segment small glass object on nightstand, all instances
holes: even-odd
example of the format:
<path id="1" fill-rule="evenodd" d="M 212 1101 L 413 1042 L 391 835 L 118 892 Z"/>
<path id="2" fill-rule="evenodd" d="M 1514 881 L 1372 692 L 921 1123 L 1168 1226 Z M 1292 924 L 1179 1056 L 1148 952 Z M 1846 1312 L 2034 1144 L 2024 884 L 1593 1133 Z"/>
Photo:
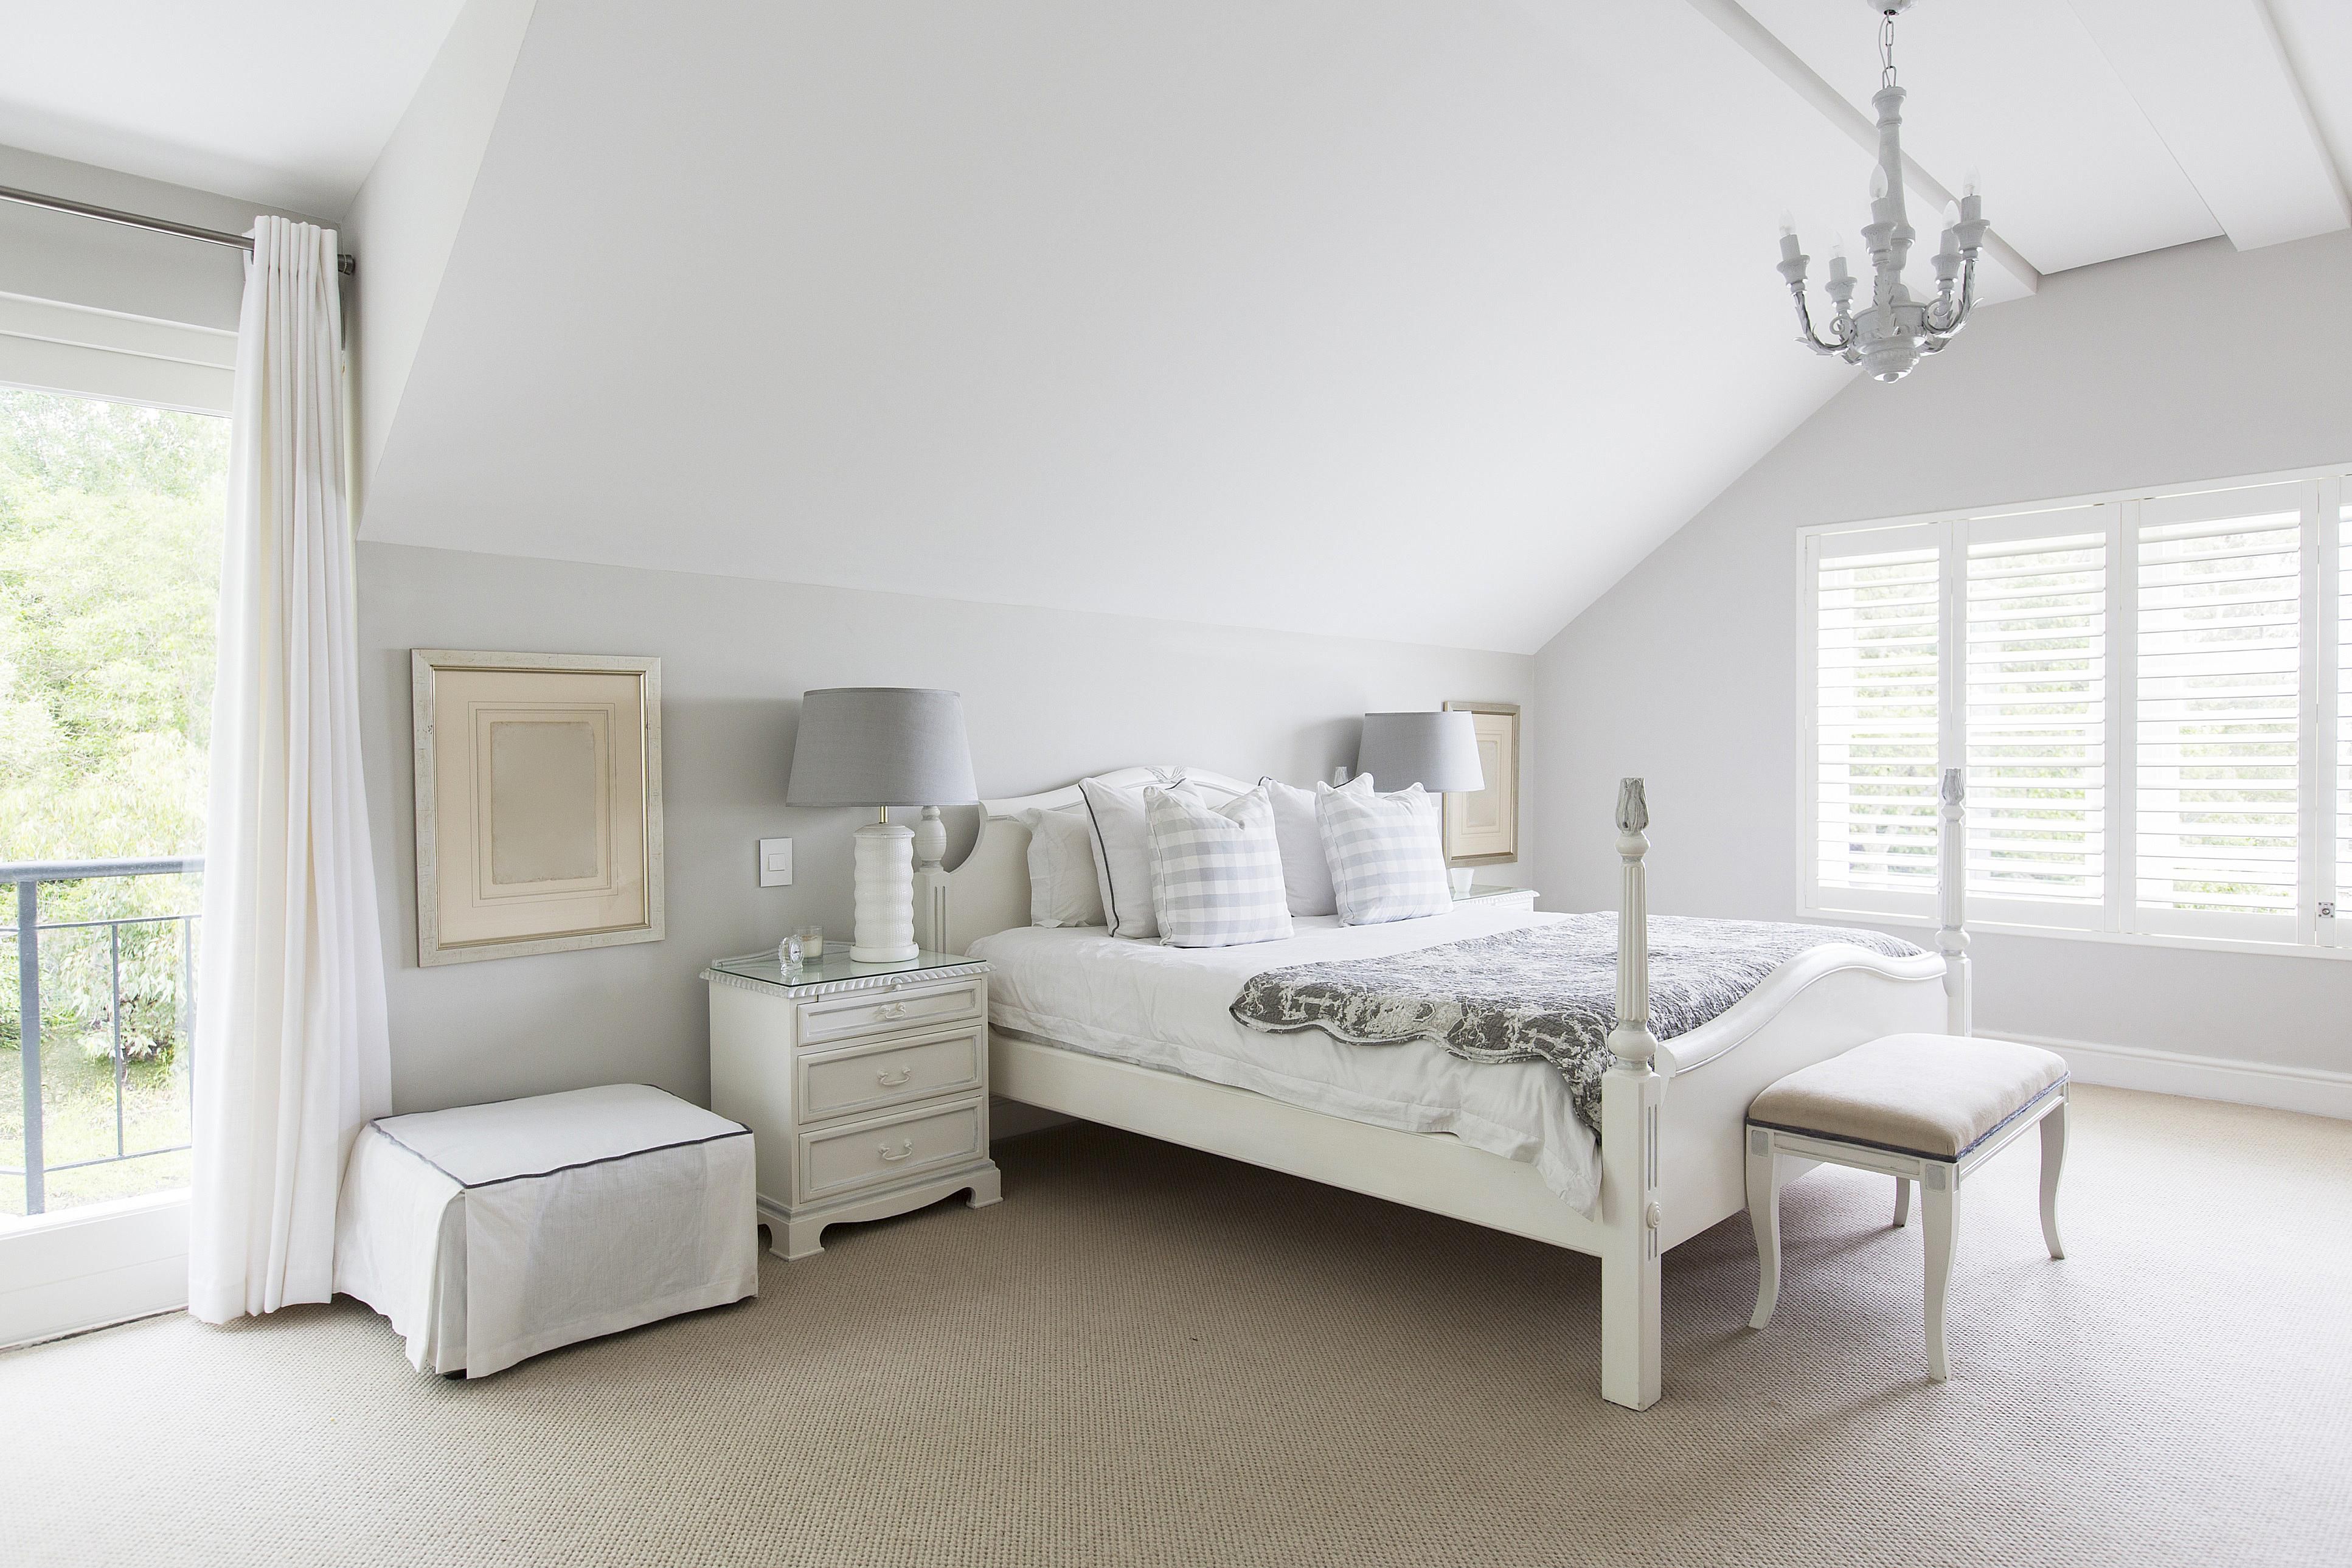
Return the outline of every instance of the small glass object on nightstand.
<path id="1" fill-rule="evenodd" d="M 898 975 L 916 976 L 927 971 L 975 965 L 976 961 L 959 955 L 922 952 L 914 959 L 887 963 L 869 963 L 852 961 L 847 946 L 833 945 L 820 956 L 803 953 L 797 972 L 787 972 L 781 949 L 713 961 L 708 967 L 713 972 L 789 989 L 821 985 L 872 976 Z"/>

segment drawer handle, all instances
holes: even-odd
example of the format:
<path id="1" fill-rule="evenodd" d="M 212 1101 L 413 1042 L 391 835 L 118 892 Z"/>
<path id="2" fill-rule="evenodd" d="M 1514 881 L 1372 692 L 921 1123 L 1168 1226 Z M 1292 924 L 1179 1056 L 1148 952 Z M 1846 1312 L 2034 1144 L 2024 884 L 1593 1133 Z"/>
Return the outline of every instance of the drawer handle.
<path id="1" fill-rule="evenodd" d="M 877 1070 L 877 1082 L 884 1087 L 898 1087 L 908 1081 L 912 1075 L 912 1069 L 903 1068 L 895 1070 L 887 1068 Z"/>
<path id="2" fill-rule="evenodd" d="M 885 1163 L 893 1163 L 906 1159 L 912 1153 L 914 1146 L 911 1139 L 902 1139 L 898 1148 L 894 1152 L 887 1144 L 877 1145 L 877 1154 Z"/>
<path id="3" fill-rule="evenodd" d="M 904 1017 L 906 1011 L 906 1004 L 902 1002 L 892 1002 L 877 1007 L 877 1016 L 881 1019 L 894 1020 Z"/>

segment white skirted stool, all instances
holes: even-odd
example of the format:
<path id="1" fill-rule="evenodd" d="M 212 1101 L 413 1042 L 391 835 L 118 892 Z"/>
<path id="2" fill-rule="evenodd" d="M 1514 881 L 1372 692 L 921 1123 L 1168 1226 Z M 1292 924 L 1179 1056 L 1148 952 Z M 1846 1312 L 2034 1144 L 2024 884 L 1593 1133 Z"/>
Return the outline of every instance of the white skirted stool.
<path id="1" fill-rule="evenodd" d="M 378 1120 L 361 1131 L 347 1162 L 338 1212 L 335 1287 L 381 1311 L 405 1340 L 412 1365 L 477 1379 L 548 1350 L 756 1295 L 758 1273 L 753 1137 L 743 1126 L 646 1085 L 614 1085 Z"/>
<path id="2" fill-rule="evenodd" d="M 1894 1225 L 1907 1223 L 1913 1181 L 1920 1184 L 1925 1229 L 1925 1322 L 1930 1379 L 1947 1380 L 1945 1308 L 1959 1188 L 1971 1173 L 2036 1124 L 2042 1129 L 2041 1215 L 2049 1255 L 2063 1258 L 2055 1210 L 2065 1147 L 2068 1074 L 2063 1058 L 2039 1047 L 1979 1037 L 1927 1034 L 1886 1036 L 1775 1081 L 1754 1100 L 1747 1116 L 1747 1192 L 1759 1260 L 1759 1287 L 1750 1327 L 1762 1329 L 1773 1310 L 1779 1281 L 1778 1175 L 1782 1156 L 1892 1174 L 1896 1180 Z"/>

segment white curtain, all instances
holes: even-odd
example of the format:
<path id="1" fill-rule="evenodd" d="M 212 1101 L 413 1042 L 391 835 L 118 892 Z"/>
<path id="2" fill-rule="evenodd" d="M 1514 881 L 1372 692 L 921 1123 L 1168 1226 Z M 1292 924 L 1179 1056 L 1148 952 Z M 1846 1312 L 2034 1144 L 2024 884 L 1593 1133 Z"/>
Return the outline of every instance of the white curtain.
<path id="1" fill-rule="evenodd" d="M 331 1297 L 338 1185 L 352 1135 L 390 1106 L 384 984 L 361 762 L 352 545 L 346 498 L 341 316 L 334 231 L 267 216 L 257 220 L 240 320 L 218 642 L 194 1082 L 191 1310 L 211 1322 Z"/>

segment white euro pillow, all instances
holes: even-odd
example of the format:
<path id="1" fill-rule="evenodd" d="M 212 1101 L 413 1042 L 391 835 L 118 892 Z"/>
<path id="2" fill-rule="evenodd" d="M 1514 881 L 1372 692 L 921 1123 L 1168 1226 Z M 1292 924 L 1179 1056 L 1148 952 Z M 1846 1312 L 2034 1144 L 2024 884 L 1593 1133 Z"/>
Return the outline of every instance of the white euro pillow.
<path id="1" fill-rule="evenodd" d="M 1032 925 L 1050 928 L 1105 925 L 1106 913 L 1100 894 L 1091 836 L 1082 802 L 1049 809 L 1031 808 L 1021 815 L 1031 834 L 1027 858 L 1031 887 Z"/>
<path id="2" fill-rule="evenodd" d="M 1143 786 L 1118 787 L 1091 777 L 1080 780 L 1079 786 L 1090 830 L 1098 879 L 1098 889 L 1110 935 L 1150 940 L 1160 934 L 1151 902 L 1150 865 Z M 1165 771 L 1159 784 L 1171 793 L 1181 793 L 1198 805 L 1199 797 L 1173 769 Z"/>
<path id="3" fill-rule="evenodd" d="M 1396 794 L 1356 793 L 1319 785 L 1317 796 L 1318 817 L 1340 920 L 1349 926 L 1379 923 L 1450 912 L 1452 900 L 1442 841 L 1442 823 L 1436 803 L 1416 784 Z"/>
<path id="4" fill-rule="evenodd" d="M 1294 917 L 1326 916 L 1337 913 L 1335 895 L 1316 810 L 1317 792 L 1332 786 L 1318 784 L 1314 790 L 1292 786 L 1268 777 L 1259 782 L 1272 806 L 1281 858 L 1288 913 Z M 1359 774 L 1340 791 L 1370 794 L 1373 782 L 1370 774 Z"/>

